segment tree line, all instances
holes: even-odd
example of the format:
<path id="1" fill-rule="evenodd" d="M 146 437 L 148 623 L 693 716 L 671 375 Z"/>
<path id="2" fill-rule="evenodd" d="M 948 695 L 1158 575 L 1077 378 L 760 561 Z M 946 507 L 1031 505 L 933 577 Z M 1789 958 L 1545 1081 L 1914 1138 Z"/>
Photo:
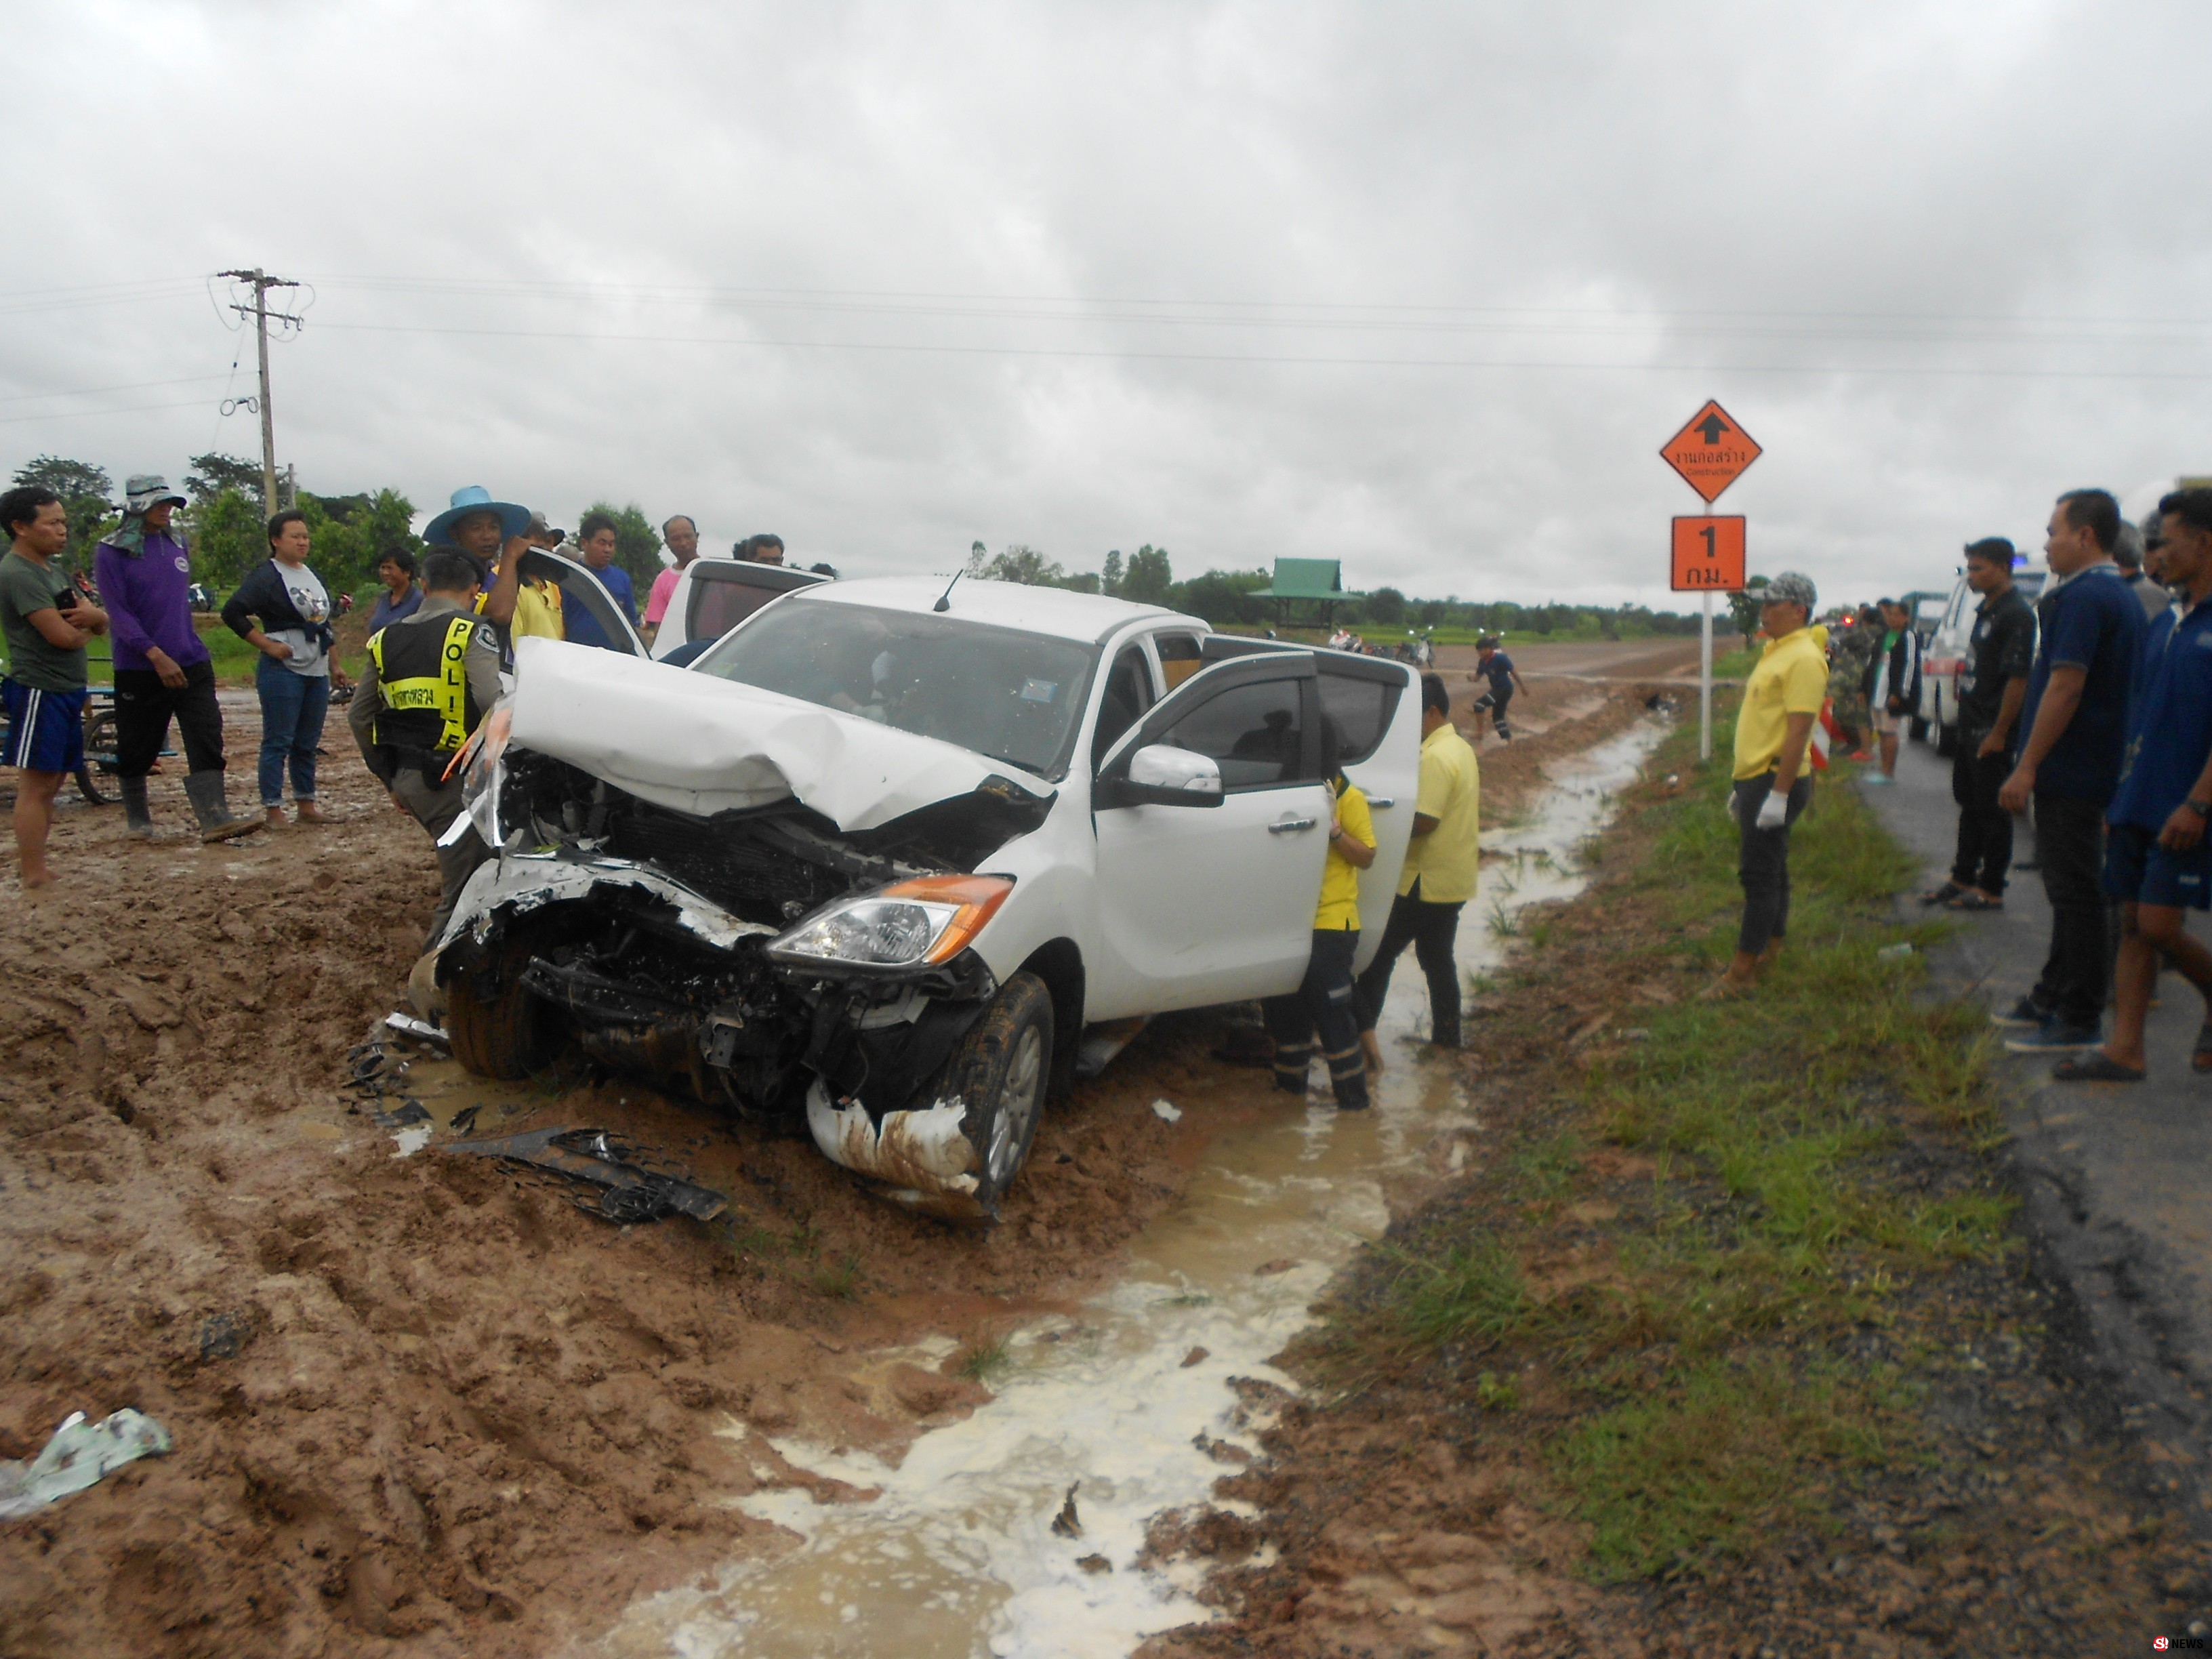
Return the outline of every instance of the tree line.
<path id="1" fill-rule="evenodd" d="M 1109 551 L 1098 571 L 1071 571 L 1027 544 L 1012 544 L 994 555 L 979 540 L 972 544 L 966 569 L 974 577 L 1099 593 L 1200 616 L 1216 627 L 1260 626 L 1275 620 L 1273 601 L 1255 596 L 1273 584 L 1267 569 L 1211 569 L 1183 581 L 1176 580 L 1168 549 L 1146 544 L 1126 557 L 1119 550 Z M 1613 608 L 1555 603 L 1531 606 L 1509 601 L 1483 602 L 1410 598 L 1396 588 L 1386 586 L 1341 601 L 1333 613 L 1338 623 L 1371 629 L 1442 629 L 1540 635 L 1592 632 L 1605 637 L 1696 635 L 1698 617 L 1627 605 Z"/>
<path id="2" fill-rule="evenodd" d="M 216 452 L 191 457 L 178 492 L 189 499 L 175 520 L 190 548 L 194 578 L 220 595 L 235 587 L 268 553 L 259 463 Z M 374 582 L 377 565 L 390 551 L 403 550 L 420 558 L 427 546 L 412 529 L 415 505 L 399 491 L 385 489 L 342 495 L 298 490 L 295 504 L 306 516 L 311 539 L 309 566 L 332 592 L 354 592 Z M 70 521 L 70 541 L 64 557 L 70 569 L 89 571 L 94 548 L 121 521 L 122 504 L 112 477 L 105 469 L 80 460 L 41 454 L 14 471 L 13 483 L 45 485 L 62 497 Z M 635 580 L 647 585 L 661 568 L 659 532 L 635 503 L 617 508 L 602 501 L 586 510 L 606 513 L 617 525 L 617 559 Z"/>
<path id="3" fill-rule="evenodd" d="M 975 577 L 1108 595 L 1200 616 L 1216 627 L 1264 625 L 1276 617 L 1273 601 L 1254 596 L 1273 582 L 1267 569 L 1212 569 L 1178 581 L 1168 549 L 1146 544 L 1130 555 L 1110 550 L 1097 570 L 1070 570 L 1030 545 L 1013 543 L 993 555 L 980 540 L 972 544 L 966 568 Z M 1595 632 L 1604 637 L 1696 634 L 1697 617 L 1629 605 L 1612 608 L 1553 603 L 1540 605 L 1413 598 L 1387 586 L 1340 603 L 1334 615 L 1339 623 L 1370 629 L 1443 629 L 1542 635 Z M 180 489 L 191 504 L 178 515 L 191 550 L 195 579 L 221 594 L 235 586 L 267 553 L 259 465 L 242 458 L 211 452 L 191 458 Z M 411 527 L 416 507 L 398 491 L 387 489 L 336 495 L 299 490 L 295 504 L 307 517 L 311 539 L 310 566 L 333 592 L 354 592 L 374 581 L 377 563 L 393 549 L 420 556 L 426 546 Z M 15 470 L 14 483 L 44 484 L 63 497 L 70 520 L 69 568 L 89 570 L 93 547 L 121 521 L 114 483 L 105 469 L 78 460 L 41 455 Z M 642 586 L 662 569 L 658 529 L 635 503 L 618 507 L 601 500 L 586 511 L 606 513 L 617 525 L 617 561 Z"/>

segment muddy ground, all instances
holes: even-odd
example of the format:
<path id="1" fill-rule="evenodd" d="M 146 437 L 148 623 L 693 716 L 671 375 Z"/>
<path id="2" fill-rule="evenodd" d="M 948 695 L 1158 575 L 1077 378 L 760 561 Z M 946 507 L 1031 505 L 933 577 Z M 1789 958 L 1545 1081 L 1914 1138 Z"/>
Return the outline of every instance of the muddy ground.
<path id="1" fill-rule="evenodd" d="M 57 887 L 28 899 L 7 874 L 0 924 L 0 1456 L 32 1456 L 67 1413 L 137 1407 L 167 1427 L 175 1448 L 0 1532 L 0 1652 L 10 1655 L 538 1655 L 606 1627 L 629 1601 L 763 1544 L 768 1530 L 728 1502 L 762 1486 L 824 1484 L 782 1463 L 765 1434 L 888 1453 L 989 1397 L 951 1358 L 935 1372 L 873 1357 L 933 1334 L 976 1344 L 1026 1313 L 1068 1305 L 1111 1277 L 1122 1244 L 1178 1194 L 1210 1137 L 1279 1107 L 1264 1075 L 1214 1061 L 1215 1020 L 1161 1021 L 1105 1073 L 1051 1111 L 1000 1228 L 981 1237 L 912 1218 L 872 1200 L 791 1132 L 586 1077 L 488 1089 L 427 1058 L 414 1079 L 441 1122 L 475 1104 L 475 1132 L 598 1123 L 661 1151 L 733 1200 L 726 1219 L 616 1228 L 478 1161 L 398 1150 L 345 1089 L 345 1056 L 397 1003 L 434 898 L 427 841 L 392 808 L 332 725 L 322 797 L 339 820 L 202 848 L 173 776 L 155 780 L 157 844 L 128 844 L 118 810 L 66 806 L 56 828 Z M 1641 711 L 1636 696 L 1590 690 L 1550 702 L 1553 732 L 1486 749 L 1486 816 L 1509 813 L 1539 781 L 1542 756 L 1583 748 Z M 233 711 L 233 799 L 250 790 L 251 749 Z M 1164 1094 L 1189 1108 L 1172 1127 L 1149 1109 Z"/>

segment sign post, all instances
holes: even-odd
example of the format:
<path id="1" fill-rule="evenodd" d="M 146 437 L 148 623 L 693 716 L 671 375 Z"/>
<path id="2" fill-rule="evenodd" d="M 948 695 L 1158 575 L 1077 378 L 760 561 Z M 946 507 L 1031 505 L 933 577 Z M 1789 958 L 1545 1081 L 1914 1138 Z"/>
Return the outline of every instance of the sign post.
<path id="1" fill-rule="evenodd" d="M 1677 517 L 1672 521 L 1671 587 L 1674 592 L 1698 591 L 1701 595 L 1699 697 L 1700 706 L 1700 762 L 1711 759 L 1712 596 L 1717 592 L 1741 592 L 1747 580 L 1747 520 L 1741 516 Z M 1709 399 L 1662 448 L 1661 454 L 1710 506 L 1759 455 L 1762 448 L 1714 401 Z"/>

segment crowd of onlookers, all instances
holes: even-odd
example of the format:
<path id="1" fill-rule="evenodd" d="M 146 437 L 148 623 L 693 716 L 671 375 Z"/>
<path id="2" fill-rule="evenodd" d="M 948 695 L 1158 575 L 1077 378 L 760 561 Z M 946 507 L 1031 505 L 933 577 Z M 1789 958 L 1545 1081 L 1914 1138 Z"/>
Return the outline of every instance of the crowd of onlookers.
<path id="1" fill-rule="evenodd" d="M 2144 1024 L 2159 970 L 2172 968 L 2205 997 L 2205 1015 L 2190 1055 L 2193 1070 L 2212 1073 L 2212 952 L 2185 931 L 2186 913 L 2212 908 L 2212 488 L 2184 488 L 2166 495 L 2143 526 L 2129 526 L 2110 491 L 2075 489 L 2057 500 L 2046 531 L 2047 580 L 2032 605 L 2014 584 L 2019 552 L 2007 538 L 1988 537 L 1965 547 L 1965 580 L 1978 601 L 1958 675 L 1952 793 L 1959 810 L 1955 858 L 1948 874 L 1923 901 L 1967 912 L 2001 909 L 2012 866 L 2014 821 L 2032 814 L 2036 864 L 2053 915 L 2047 955 L 2033 988 L 1993 1018 L 2014 1052 L 2064 1055 L 2053 1073 L 2059 1080 L 2139 1081 L 2145 1076 Z M 1881 763 L 1861 782 L 1893 783 L 1900 730 L 1920 713 L 1921 662 L 1909 615 L 1896 600 L 1838 620 L 1828 640 L 1811 623 L 1817 598 L 1811 580 L 1792 572 L 1763 590 L 1763 655 L 1747 682 L 1737 726 L 1730 813 L 1738 824 L 1745 917 L 1722 994 L 1747 989 L 1779 951 L 1788 927 L 1788 830 L 1809 797 L 1808 749 L 1822 711 L 1847 745 L 1872 730 Z"/>
<path id="2" fill-rule="evenodd" d="M 0 631 L 8 649 L 9 673 L 0 682 L 0 765 L 18 769 L 15 820 L 24 886 L 35 890 L 52 880 L 45 854 L 52 805 L 64 780 L 83 769 L 90 641 L 112 641 L 116 750 L 111 763 L 131 838 L 155 835 L 148 786 L 173 727 L 185 751 L 183 788 L 204 841 L 223 841 L 286 822 L 285 784 L 300 822 L 322 823 L 316 775 L 328 707 L 354 690 L 336 657 L 334 622 L 354 601 L 332 592 L 311 565 L 312 534 L 307 514 L 287 508 L 267 520 L 268 556 L 251 569 L 222 608 L 222 622 L 252 647 L 262 730 L 257 772 L 259 815 L 233 815 L 227 799 L 224 735 L 212 653 L 193 618 L 206 595 L 192 582 L 190 550 L 173 518 L 187 499 L 150 473 L 128 479 L 122 521 L 97 544 L 89 582 L 64 574 L 58 561 L 70 539 L 66 508 L 52 489 L 21 485 L 0 495 L 0 525 L 10 545 L 0 557 Z M 380 557 L 368 635 L 379 640 L 462 592 L 495 669 L 517 637 L 535 635 L 611 648 L 608 627 L 590 605 L 564 604 L 562 586 L 522 568 L 529 550 L 555 550 L 592 570 L 612 608 L 649 641 L 663 621 L 683 572 L 699 555 L 699 531 L 687 514 L 670 517 L 660 532 L 673 562 L 655 576 L 641 610 L 630 574 L 617 559 L 620 525 L 604 511 L 586 514 L 572 538 L 533 512 L 470 486 L 427 526 L 428 554 L 392 547 Z M 426 752 L 450 757 L 490 704 L 466 696 L 430 736 Z M 393 684 L 389 673 L 370 676 L 365 711 L 404 731 L 410 715 L 375 688 Z M 781 537 L 763 532 L 735 544 L 735 559 L 781 565 L 786 554 Z M 422 690 L 434 703 L 447 689 Z M 393 798 L 412 812 L 404 788 Z"/>

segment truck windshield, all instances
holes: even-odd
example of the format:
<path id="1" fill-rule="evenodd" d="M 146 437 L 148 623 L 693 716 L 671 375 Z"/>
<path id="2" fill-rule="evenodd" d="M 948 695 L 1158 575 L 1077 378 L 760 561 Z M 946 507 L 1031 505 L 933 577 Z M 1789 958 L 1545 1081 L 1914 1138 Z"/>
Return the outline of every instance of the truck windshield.
<path id="1" fill-rule="evenodd" d="M 763 611 L 698 659 L 695 670 L 873 720 L 896 728 L 948 742 L 1040 776 L 1056 779 L 1064 772 L 1099 653 L 1083 643 L 940 616 L 794 598 Z"/>

